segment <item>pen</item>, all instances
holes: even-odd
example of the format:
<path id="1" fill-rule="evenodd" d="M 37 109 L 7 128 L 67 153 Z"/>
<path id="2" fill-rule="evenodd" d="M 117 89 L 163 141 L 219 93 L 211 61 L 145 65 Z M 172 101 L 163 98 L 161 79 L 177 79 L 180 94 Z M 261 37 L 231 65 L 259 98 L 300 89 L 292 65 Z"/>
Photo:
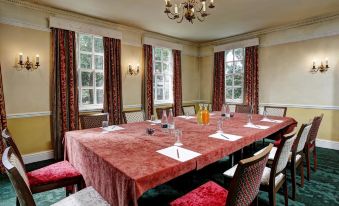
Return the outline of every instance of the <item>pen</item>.
<path id="1" fill-rule="evenodd" d="M 177 148 L 177 158 L 179 159 L 180 158 L 179 154 L 179 150 Z"/>

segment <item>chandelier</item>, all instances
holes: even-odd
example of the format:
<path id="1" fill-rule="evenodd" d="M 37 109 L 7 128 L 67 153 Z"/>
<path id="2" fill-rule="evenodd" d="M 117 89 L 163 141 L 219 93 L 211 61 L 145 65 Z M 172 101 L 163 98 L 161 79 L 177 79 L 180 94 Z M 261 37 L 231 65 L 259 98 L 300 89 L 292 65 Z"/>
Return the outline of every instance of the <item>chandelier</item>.
<path id="1" fill-rule="evenodd" d="M 174 4 L 174 7 L 170 0 L 165 0 L 165 9 L 164 13 L 166 13 L 168 17 L 169 18 L 178 22 L 176 23 L 180 23 L 182 22 L 184 18 L 193 24 L 194 19 L 196 19 L 196 18 L 201 22 L 205 20 L 205 18 L 209 15 L 206 11 L 207 7 L 206 3 L 210 9 L 214 8 L 214 0 L 209 0 L 209 4 L 207 0 L 173 0 Z"/>

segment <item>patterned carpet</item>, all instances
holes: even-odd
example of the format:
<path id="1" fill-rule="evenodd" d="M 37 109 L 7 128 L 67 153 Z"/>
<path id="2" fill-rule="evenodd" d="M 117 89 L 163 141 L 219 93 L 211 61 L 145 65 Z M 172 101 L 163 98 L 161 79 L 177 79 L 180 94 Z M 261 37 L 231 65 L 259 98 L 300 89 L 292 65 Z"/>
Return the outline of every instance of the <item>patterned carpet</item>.
<path id="1" fill-rule="evenodd" d="M 317 172 L 312 172 L 310 183 L 306 179 L 304 188 L 297 187 L 297 201 L 293 201 L 289 198 L 289 205 L 294 206 L 339 206 L 339 151 L 318 148 L 318 168 Z M 199 171 L 196 171 L 182 176 L 148 191 L 139 199 L 139 206 L 159 206 L 168 205 L 168 203 L 197 187 L 207 181 L 212 180 L 224 186 L 222 173 L 227 169 L 228 159 L 225 158 Z M 5 176 L 0 176 L 0 206 L 15 206 L 15 193 L 9 181 Z M 49 205 L 62 199 L 65 197 L 65 193 L 63 189 L 55 190 L 34 195 L 34 198 L 38 206 L 44 206 Z M 268 206 L 268 195 L 264 192 L 260 192 L 259 199 L 259 206 Z M 50 161 L 39 162 L 27 166 L 28 170 L 38 168 L 51 163 Z M 277 205 L 284 205 L 284 200 L 281 190 L 277 197 Z M 290 185 L 290 178 L 289 181 L 289 192 L 291 192 Z M 300 182 L 299 175 L 297 181 Z"/>

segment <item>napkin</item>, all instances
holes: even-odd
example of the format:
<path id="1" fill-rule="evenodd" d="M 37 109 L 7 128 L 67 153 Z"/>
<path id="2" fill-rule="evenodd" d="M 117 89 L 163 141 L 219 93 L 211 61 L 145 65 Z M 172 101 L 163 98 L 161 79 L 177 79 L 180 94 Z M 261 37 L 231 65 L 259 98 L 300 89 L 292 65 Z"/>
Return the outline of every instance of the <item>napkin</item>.
<path id="1" fill-rule="evenodd" d="M 149 122 L 153 124 L 160 124 L 161 122 L 161 120 L 156 120 L 152 121 L 150 120 L 146 120 Z"/>
<path id="2" fill-rule="evenodd" d="M 284 121 L 282 120 L 277 120 L 265 118 L 264 118 L 260 121 L 268 122 L 277 123 L 281 123 Z"/>
<path id="3" fill-rule="evenodd" d="M 172 147 L 167 147 L 167 148 L 156 151 L 157 152 L 173 159 L 177 160 L 181 162 L 184 162 L 192 159 L 196 157 L 201 155 L 201 154 L 184 148 L 176 146 L 170 146 Z M 179 158 L 178 156 L 179 153 Z"/>
<path id="4" fill-rule="evenodd" d="M 184 119 L 192 119 L 196 117 L 193 116 L 177 116 Z"/>
<path id="5" fill-rule="evenodd" d="M 250 124 L 246 124 L 245 126 L 244 124 L 244 127 L 251 128 L 260 129 L 264 130 L 269 128 L 269 126 L 259 125 Z"/>
<path id="6" fill-rule="evenodd" d="M 113 125 L 112 125 L 104 128 L 102 128 L 102 129 L 108 132 L 121 130 L 125 129 L 119 126 Z"/>
<path id="7" fill-rule="evenodd" d="M 234 141 L 238 140 L 242 138 L 242 136 L 235 135 L 223 133 L 216 133 L 208 136 L 210 137 L 220 139 L 230 141 Z"/>

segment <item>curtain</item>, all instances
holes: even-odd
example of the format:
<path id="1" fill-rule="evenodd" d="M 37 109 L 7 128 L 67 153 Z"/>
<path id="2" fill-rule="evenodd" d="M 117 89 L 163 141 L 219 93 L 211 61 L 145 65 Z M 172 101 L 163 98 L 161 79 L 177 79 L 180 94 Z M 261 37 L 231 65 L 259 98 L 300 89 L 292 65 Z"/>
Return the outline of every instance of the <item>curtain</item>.
<path id="1" fill-rule="evenodd" d="M 154 105 L 153 92 L 153 51 L 152 46 L 148 45 L 143 45 L 144 63 L 143 87 L 143 92 L 142 90 L 143 98 L 143 108 L 145 112 L 145 115 L 146 119 L 150 119 L 150 118 L 153 114 Z"/>
<path id="2" fill-rule="evenodd" d="M 79 125 L 78 118 L 79 115 L 78 100 L 77 75 L 76 60 L 75 32 L 61 29 L 53 28 L 52 33 L 53 70 L 52 81 L 52 122 L 52 134 L 54 150 L 55 160 L 63 160 L 64 150 L 63 141 L 65 132 L 78 129 Z"/>
<path id="3" fill-rule="evenodd" d="M 1 65 L 0 66 L 0 127 L 1 131 L 7 127 L 7 121 L 6 117 L 5 104 L 3 88 L 2 78 Z M 0 144 L 0 156 L 2 160 L 2 155 L 4 151 L 5 147 L 5 145 L 3 141 L 1 139 Z M 5 171 L 3 166 L 1 162 L 0 164 L 0 173 L 4 173 Z"/>
<path id="4" fill-rule="evenodd" d="M 213 111 L 220 111 L 225 100 L 225 67 L 224 69 L 225 63 L 225 53 L 226 52 L 222 51 L 214 54 L 214 78 L 213 85 L 214 83 L 213 90 L 213 94 L 212 107 Z"/>
<path id="5" fill-rule="evenodd" d="M 104 37 L 104 77 L 105 75 L 104 86 L 105 89 L 104 94 L 104 111 L 109 114 L 109 120 L 110 124 L 123 124 L 123 118 L 122 111 L 123 113 L 122 92 L 121 67 L 121 42 L 119 39 L 115 39 L 106 37 Z"/>
<path id="6" fill-rule="evenodd" d="M 181 51 L 179 50 L 172 50 L 173 56 L 173 87 L 174 107 L 174 116 L 178 116 L 182 114 L 182 87 L 181 68 Z"/>
<path id="7" fill-rule="evenodd" d="M 258 89 L 259 84 L 258 69 L 258 46 L 251 46 L 253 47 L 248 47 L 246 48 L 245 57 L 246 55 L 245 64 L 245 86 L 244 84 L 245 90 L 245 103 L 248 105 L 252 105 L 253 107 L 253 111 L 254 113 L 258 113 L 259 107 L 259 102 L 258 93 L 259 87 Z"/>

